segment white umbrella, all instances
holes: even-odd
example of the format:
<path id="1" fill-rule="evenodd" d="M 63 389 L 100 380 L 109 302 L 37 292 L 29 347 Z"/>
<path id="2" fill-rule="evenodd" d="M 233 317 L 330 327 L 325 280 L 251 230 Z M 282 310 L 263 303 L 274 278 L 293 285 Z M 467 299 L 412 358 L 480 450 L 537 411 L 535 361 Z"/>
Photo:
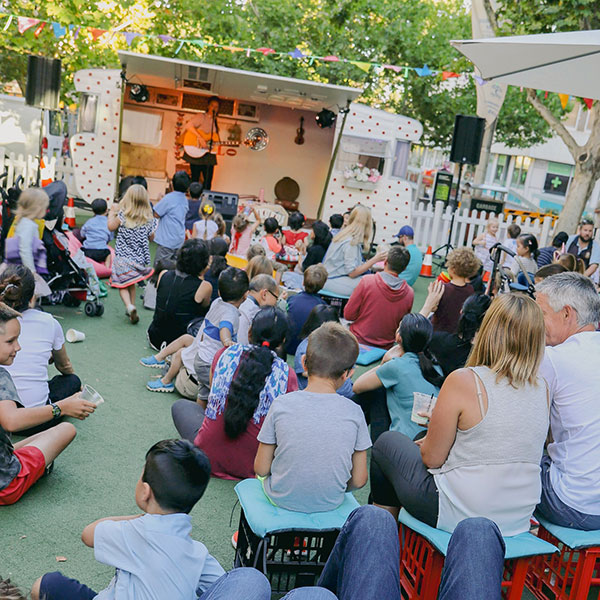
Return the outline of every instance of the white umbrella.
<path id="1" fill-rule="evenodd" d="M 456 40 L 449 42 L 477 66 L 485 80 L 600 100 L 600 30 L 515 36 L 470 40 Z"/>

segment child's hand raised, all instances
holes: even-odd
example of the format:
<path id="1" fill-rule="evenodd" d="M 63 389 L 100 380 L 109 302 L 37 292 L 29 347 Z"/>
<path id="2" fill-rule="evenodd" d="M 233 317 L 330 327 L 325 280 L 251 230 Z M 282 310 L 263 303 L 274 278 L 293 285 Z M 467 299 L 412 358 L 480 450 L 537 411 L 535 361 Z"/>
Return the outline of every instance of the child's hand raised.
<path id="1" fill-rule="evenodd" d="M 62 415 L 84 420 L 95 411 L 95 405 L 91 402 L 81 399 L 81 392 L 77 392 L 77 393 L 67 398 L 56 403 L 61 410 Z"/>

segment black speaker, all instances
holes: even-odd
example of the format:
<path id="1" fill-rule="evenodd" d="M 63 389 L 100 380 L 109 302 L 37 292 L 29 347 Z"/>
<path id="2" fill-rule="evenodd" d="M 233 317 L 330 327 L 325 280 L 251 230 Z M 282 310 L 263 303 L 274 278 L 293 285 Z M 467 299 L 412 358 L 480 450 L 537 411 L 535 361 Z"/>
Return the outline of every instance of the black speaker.
<path id="1" fill-rule="evenodd" d="M 216 211 L 222 215 L 225 221 L 230 221 L 237 213 L 239 196 L 235 194 L 213 191 L 204 191 L 202 194 L 202 200 L 206 200 L 212 202 L 215 206 Z"/>
<path id="2" fill-rule="evenodd" d="M 475 165 L 479 163 L 479 159 L 485 126 L 485 119 L 473 116 L 456 115 L 450 157 L 450 161 L 456 163 L 471 164 Z"/>
<path id="3" fill-rule="evenodd" d="M 28 60 L 27 78 L 25 100 L 28 105 L 50 110 L 58 110 L 60 97 L 61 71 L 61 60 L 39 56 L 29 55 Z"/>

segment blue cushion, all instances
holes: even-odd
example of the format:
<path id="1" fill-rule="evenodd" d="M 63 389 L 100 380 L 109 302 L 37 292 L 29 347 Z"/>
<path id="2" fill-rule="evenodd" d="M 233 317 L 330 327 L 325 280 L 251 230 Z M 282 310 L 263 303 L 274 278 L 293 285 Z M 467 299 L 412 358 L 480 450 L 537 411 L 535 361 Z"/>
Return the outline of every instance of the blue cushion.
<path id="1" fill-rule="evenodd" d="M 346 493 L 342 505 L 332 511 L 312 513 L 303 513 L 284 509 L 273 505 L 265 495 L 261 482 L 257 479 L 246 479 L 236 485 L 235 490 L 245 514 L 246 519 L 252 530 L 257 536 L 262 537 L 273 532 L 292 529 L 307 530 L 341 529 L 348 517 L 353 510 L 360 506 L 351 493 Z"/>
<path id="2" fill-rule="evenodd" d="M 524 533 L 516 536 L 508 537 L 503 537 L 506 547 L 505 558 L 510 559 L 558 552 L 558 549 L 553 545 L 540 539 L 529 533 Z M 399 521 L 411 529 L 424 537 L 440 552 L 445 556 L 447 552 L 448 544 L 450 540 L 451 534 L 445 531 L 431 527 L 415 518 L 404 509 L 401 509 L 399 517 Z"/>
<path id="3" fill-rule="evenodd" d="M 359 355 L 356 361 L 356 364 L 361 365 L 368 365 L 377 361 L 383 357 L 386 352 L 386 350 L 361 344 L 359 344 Z"/>
<path id="4" fill-rule="evenodd" d="M 548 531 L 563 543 L 573 549 L 586 548 L 600 546 L 600 530 L 596 530 L 586 531 L 559 526 L 550 522 L 536 514 L 536 518 L 544 528 Z"/>
<path id="5" fill-rule="evenodd" d="M 321 295 L 345 300 L 347 300 L 351 297 L 348 295 L 341 295 L 330 291 L 324 290 L 322 290 L 318 292 L 320 296 Z"/>

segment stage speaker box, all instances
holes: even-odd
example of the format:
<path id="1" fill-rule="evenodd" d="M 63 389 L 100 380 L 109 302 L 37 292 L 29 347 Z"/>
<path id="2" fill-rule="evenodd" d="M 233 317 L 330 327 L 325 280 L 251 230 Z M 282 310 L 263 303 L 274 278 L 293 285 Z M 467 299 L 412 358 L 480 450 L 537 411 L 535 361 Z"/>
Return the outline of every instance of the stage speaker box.
<path id="1" fill-rule="evenodd" d="M 202 194 L 202 200 L 211 201 L 215 206 L 215 210 L 221 214 L 225 221 L 231 221 L 237 213 L 239 196 L 235 194 L 213 191 L 204 191 Z"/>
<path id="2" fill-rule="evenodd" d="M 455 163 L 470 164 L 475 165 L 479 163 L 479 159 L 485 126 L 485 119 L 473 116 L 456 115 L 450 157 L 450 161 Z"/>
<path id="3" fill-rule="evenodd" d="M 39 56 L 29 55 L 28 60 L 27 78 L 25 100 L 26 98 L 26 104 L 44 109 L 53 110 L 58 110 L 60 97 L 61 71 L 61 60 Z"/>

